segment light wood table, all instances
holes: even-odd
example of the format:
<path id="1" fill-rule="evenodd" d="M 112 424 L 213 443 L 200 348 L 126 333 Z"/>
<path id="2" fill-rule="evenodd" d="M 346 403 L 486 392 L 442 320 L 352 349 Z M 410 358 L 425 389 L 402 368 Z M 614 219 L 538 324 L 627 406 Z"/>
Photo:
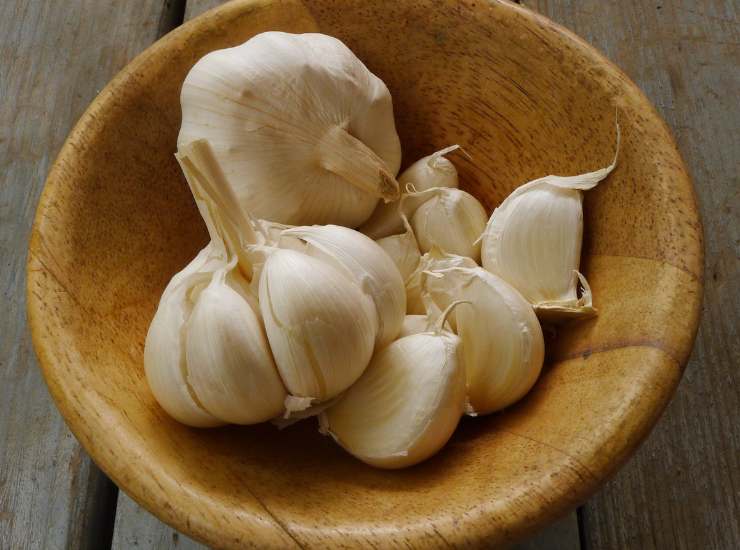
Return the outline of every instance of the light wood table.
<path id="1" fill-rule="evenodd" d="M 691 361 L 677 393 L 657 427 L 632 460 L 601 491 L 577 511 L 517 547 L 531 549 L 651 549 L 740 548 L 740 341 L 738 337 L 740 294 L 738 271 L 740 187 L 740 23 L 738 2 L 731 0 L 526 0 L 521 3 L 560 22 L 602 50 L 639 84 L 671 127 L 694 178 L 702 214 L 706 239 L 705 292 L 703 319 Z M 0 4 L 0 336 L 0 548 L 154 549 L 203 547 L 156 520 L 122 493 L 98 470 L 71 435 L 49 397 L 33 355 L 25 314 L 25 262 L 29 229 L 46 172 L 71 127 L 94 96 L 131 58 L 181 22 L 219 3 L 215 0 L 3 0 Z"/>

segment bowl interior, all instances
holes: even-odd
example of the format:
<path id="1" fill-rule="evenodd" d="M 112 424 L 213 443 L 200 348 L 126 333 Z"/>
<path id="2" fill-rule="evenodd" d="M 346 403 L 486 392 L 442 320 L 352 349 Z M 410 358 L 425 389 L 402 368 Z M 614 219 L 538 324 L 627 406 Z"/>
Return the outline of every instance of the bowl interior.
<path id="1" fill-rule="evenodd" d="M 142 54 L 101 93 L 72 133 L 51 172 L 38 211 L 30 248 L 28 302 L 34 341 L 50 390 L 78 439 L 119 486 L 162 519 L 197 538 L 222 547 L 250 543 L 276 546 L 401 543 L 417 546 L 512 541 L 580 503 L 624 461 L 650 429 L 673 392 L 694 339 L 701 294 L 701 234 L 691 184 L 667 129 L 644 97 L 622 73 L 576 37 L 544 19 L 509 3 L 477 1 L 245 1 L 232 2 L 179 28 Z M 179 124 L 179 87 L 193 62 L 210 50 L 234 45 L 263 30 L 309 31 L 316 30 L 341 38 L 391 89 L 406 164 L 441 147 L 458 142 L 470 156 L 455 155 L 463 186 L 492 209 L 518 184 L 549 173 L 572 174 L 604 167 L 613 155 L 615 109 L 623 132 L 617 170 L 584 201 L 586 234 L 582 267 L 593 289 L 598 318 L 563 328 L 548 344 L 548 362 L 536 387 L 522 402 L 500 414 L 463 421 L 444 451 L 418 467 L 392 472 L 373 469 L 351 458 L 307 420 L 281 432 L 270 426 L 195 430 L 174 422 L 158 406 L 147 388 L 142 363 L 144 337 L 164 285 L 206 242 L 206 232 L 173 156 Z"/>

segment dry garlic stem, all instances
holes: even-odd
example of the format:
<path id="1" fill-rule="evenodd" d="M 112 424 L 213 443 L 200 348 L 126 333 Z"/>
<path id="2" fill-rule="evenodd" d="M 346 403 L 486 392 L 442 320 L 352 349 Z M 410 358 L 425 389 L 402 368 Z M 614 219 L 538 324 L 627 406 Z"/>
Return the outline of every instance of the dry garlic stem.
<path id="1" fill-rule="evenodd" d="M 410 199 L 424 199 L 423 204 L 416 209 L 410 220 L 421 252 L 426 252 L 436 247 L 448 253 L 469 257 L 476 261 L 480 261 L 480 245 L 479 238 L 486 225 L 487 216 L 484 207 L 476 198 L 463 190 L 451 188 L 436 188 L 425 191 L 406 195 L 401 199 L 401 208 L 407 216 L 406 202 Z"/>
<path id="2" fill-rule="evenodd" d="M 407 186 L 412 186 L 417 192 L 437 187 L 458 188 L 458 174 L 456 168 L 444 155 L 458 149 L 459 145 L 454 145 L 436 152 L 417 161 L 407 168 L 398 179 L 403 194 Z M 372 215 L 359 230 L 376 240 L 385 237 L 401 233 L 404 229 L 401 219 L 398 202 L 379 203 Z M 419 199 L 414 200 L 408 199 L 406 205 L 406 211 L 408 216 L 412 215 L 414 210 L 424 201 Z"/>
<path id="3" fill-rule="evenodd" d="M 265 32 L 236 47 L 211 52 L 198 61 L 187 75 L 181 91 L 182 124 L 178 138 L 179 147 L 202 138 L 211 141 L 216 159 L 241 206 L 257 217 L 290 224 L 334 223 L 354 227 L 366 221 L 380 199 L 395 200 L 400 196 L 396 177 L 401 157 L 400 143 L 395 130 L 391 97 L 385 85 L 339 40 L 322 34 L 292 34 L 280 32 Z"/>
<path id="4" fill-rule="evenodd" d="M 519 290 L 533 306 L 540 317 L 549 321 L 593 315 L 592 296 L 586 279 L 578 272 L 581 252 L 583 228 L 582 192 L 593 188 L 615 168 L 617 155 L 609 166 L 594 172 L 568 177 L 550 175 L 524 184 L 511 193 L 492 214 L 482 235 L 482 264 L 484 268 L 501 277 Z M 617 152 L 619 148 L 619 128 L 618 128 Z M 583 290 L 579 296 L 579 284 Z"/>
<path id="5" fill-rule="evenodd" d="M 321 414 L 321 426 L 332 435 L 340 445 L 357 458 L 371 465 L 384 468 L 401 468 L 421 462 L 435 453 L 447 442 L 457 425 L 465 407 L 465 372 L 460 355 L 460 339 L 452 333 L 443 330 L 444 315 L 435 330 L 403 337 L 378 351 L 362 377 L 331 407 Z"/>
<path id="6" fill-rule="evenodd" d="M 259 283 L 259 302 L 269 342 L 282 379 L 292 396 L 309 398 L 321 402 L 336 396 L 356 381 L 368 364 L 372 355 L 378 328 L 378 315 L 372 300 L 361 290 L 348 274 L 326 262 L 297 251 L 278 249 L 270 253 L 262 268 Z"/>
<path id="7" fill-rule="evenodd" d="M 455 329 L 462 342 L 462 349 L 467 376 L 468 400 L 474 414 L 490 413 L 511 405 L 527 393 L 538 378 L 544 358 L 544 342 L 540 325 L 530 305 L 516 290 L 501 279 L 477 266 L 473 268 L 453 267 L 435 272 L 437 276 L 423 281 L 433 281 L 434 285 L 424 285 L 432 299 L 441 307 L 458 300 L 464 300 L 470 303 L 457 308 L 454 314 Z"/>

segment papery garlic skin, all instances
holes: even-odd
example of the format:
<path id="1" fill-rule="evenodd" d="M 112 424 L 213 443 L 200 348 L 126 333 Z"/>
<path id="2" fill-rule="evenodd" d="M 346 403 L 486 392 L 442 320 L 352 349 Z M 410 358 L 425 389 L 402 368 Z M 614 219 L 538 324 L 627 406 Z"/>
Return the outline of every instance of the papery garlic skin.
<path id="1" fill-rule="evenodd" d="M 460 339 L 452 333 L 443 331 L 437 334 L 431 332 L 412 335 L 399 339 L 378 351 L 363 375 L 335 404 L 322 413 L 321 424 L 346 451 L 368 464 L 383 468 L 402 468 L 421 462 L 435 453 L 447 442 L 454 431 L 464 410 L 465 402 L 465 371 L 459 355 Z"/>
<path id="2" fill-rule="evenodd" d="M 429 294 L 441 308 L 457 300 L 469 301 L 455 309 L 455 329 L 462 342 L 462 350 L 467 376 L 468 400 L 474 414 L 485 414 L 497 411 L 516 402 L 530 390 L 539 376 L 544 359 L 544 340 L 539 322 L 531 306 L 518 291 L 500 278 L 479 267 L 471 268 L 453 268 L 441 274 L 441 279 L 426 279 L 435 283 Z"/>
<path id="3" fill-rule="evenodd" d="M 522 185 L 509 195 L 492 214 L 482 235 L 482 266 L 502 278 L 517 289 L 533 306 L 541 318 L 553 321 L 574 317 L 583 317 L 595 314 L 590 290 L 584 277 L 578 272 L 581 252 L 583 228 L 582 192 L 593 188 L 612 171 L 616 163 L 616 155 L 612 164 L 601 170 L 572 177 L 547 176 Z M 578 297 L 579 282 L 584 290 Z"/>
<path id="4" fill-rule="evenodd" d="M 422 292 L 423 272 L 428 271 L 439 271 L 455 267 L 477 267 L 477 265 L 471 258 L 442 252 L 438 249 L 434 248 L 422 256 L 416 270 L 406 281 L 407 307 L 407 315 L 425 315 L 432 312 L 427 311 L 429 304 L 425 302 Z M 436 284 L 435 279 L 428 279 L 425 284 L 425 288 L 432 289 Z M 454 327 L 455 310 L 450 314 L 448 319 Z M 444 309 L 446 305 L 438 309 L 437 313 Z"/>
<path id="5" fill-rule="evenodd" d="M 329 226 L 305 226 L 293 228 L 283 232 L 281 237 L 294 237 L 305 241 L 309 246 L 304 249 L 305 253 L 314 257 L 331 262 L 341 269 L 346 270 L 364 292 L 372 299 L 377 311 L 378 319 L 377 341 L 378 345 L 384 345 L 394 340 L 397 336 L 404 318 L 406 309 L 406 296 L 404 280 L 394 262 L 377 243 L 360 232 L 341 226 L 327 225 Z"/>
<path id="6" fill-rule="evenodd" d="M 422 191 L 437 187 L 458 188 L 458 173 L 453 163 L 447 159 L 444 155 L 458 149 L 459 145 L 453 145 L 418 160 L 408 167 L 398 178 L 402 194 L 406 192 L 407 186 L 417 191 Z M 399 208 L 401 202 L 380 202 L 372 215 L 359 229 L 363 233 L 376 240 L 401 233 L 404 229 Z M 411 216 L 415 210 L 423 203 L 425 199 L 409 198 L 405 201 L 406 216 Z"/>
<path id="7" fill-rule="evenodd" d="M 340 40 L 321 34 L 292 34 L 272 31 L 259 34 L 240 46 L 211 52 L 199 60 L 187 75 L 181 91 L 182 124 L 178 138 L 178 147 L 201 138 L 208 140 L 228 182 L 242 207 L 256 217 L 293 225 L 332 223 L 355 227 L 370 216 L 379 199 L 395 200 L 400 196 L 396 177 L 401 157 L 400 143 L 394 125 L 392 101 L 387 88 Z"/>
<path id="8" fill-rule="evenodd" d="M 480 243 L 479 238 L 485 227 L 488 219 L 485 209 L 477 199 L 468 193 L 459 189 L 443 189 L 432 190 L 418 194 L 419 197 L 430 195 L 428 199 L 416 209 L 410 221 L 421 252 L 426 252 L 436 247 L 448 253 L 472 258 L 476 262 L 480 261 Z"/>
<path id="9" fill-rule="evenodd" d="M 259 303 L 268 339 L 282 380 L 291 395 L 298 397 L 310 397 L 320 402 L 330 399 L 346 389 L 358 379 L 370 361 L 376 340 L 378 315 L 373 302 L 346 273 L 326 262 L 294 250 L 277 249 L 271 253 L 262 267 L 259 282 Z"/>
<path id="10" fill-rule="evenodd" d="M 256 298 L 250 296 L 248 283 L 238 272 L 222 269 L 215 273 L 208 285 L 200 291 L 186 326 L 186 356 L 189 383 L 202 406 L 217 418 L 235 424 L 252 424 L 266 421 L 280 414 L 287 394 L 280 378 L 259 316 Z"/>
<path id="11" fill-rule="evenodd" d="M 416 239 L 411 231 L 407 231 L 403 233 L 378 239 L 376 242 L 394 262 L 400 273 L 404 282 L 414 273 L 420 262 L 421 256 Z"/>

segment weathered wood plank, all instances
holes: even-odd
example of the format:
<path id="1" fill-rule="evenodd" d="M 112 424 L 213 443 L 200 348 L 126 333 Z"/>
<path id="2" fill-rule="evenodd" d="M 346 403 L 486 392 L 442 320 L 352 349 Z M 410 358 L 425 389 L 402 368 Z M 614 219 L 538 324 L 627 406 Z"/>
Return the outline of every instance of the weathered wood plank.
<path id="1" fill-rule="evenodd" d="M 656 429 L 630 463 L 582 509 L 585 548 L 603 549 L 630 548 L 737 548 L 740 544 L 740 408 L 740 338 L 740 278 L 738 274 L 738 221 L 740 178 L 738 174 L 740 111 L 736 106 L 740 91 L 740 4 L 731 0 L 677 1 L 643 0 L 526 0 L 522 3 L 560 22 L 597 46 L 629 74 L 648 95 L 671 127 L 695 181 L 703 219 L 706 247 L 704 312 L 695 348 L 679 390 Z"/>
<path id="2" fill-rule="evenodd" d="M 166 550 L 174 549 L 187 550 L 198 550 L 207 548 L 182 534 L 163 523 L 132 500 L 121 491 L 119 494 L 114 535 L 112 546 L 112 550 L 127 550 L 131 548 Z"/>
<path id="3" fill-rule="evenodd" d="M 0 185 L 0 288 L 2 299 L 0 325 L 0 548 L 102 548 L 110 542 L 116 489 L 92 463 L 67 428 L 50 399 L 34 357 L 26 324 L 25 301 L 25 264 L 28 236 L 37 200 L 49 165 L 75 121 L 95 95 L 126 62 L 158 36 L 172 18 L 172 4 L 163 0 L 50 2 L 0 1 L 0 165 L 3 176 Z"/>

